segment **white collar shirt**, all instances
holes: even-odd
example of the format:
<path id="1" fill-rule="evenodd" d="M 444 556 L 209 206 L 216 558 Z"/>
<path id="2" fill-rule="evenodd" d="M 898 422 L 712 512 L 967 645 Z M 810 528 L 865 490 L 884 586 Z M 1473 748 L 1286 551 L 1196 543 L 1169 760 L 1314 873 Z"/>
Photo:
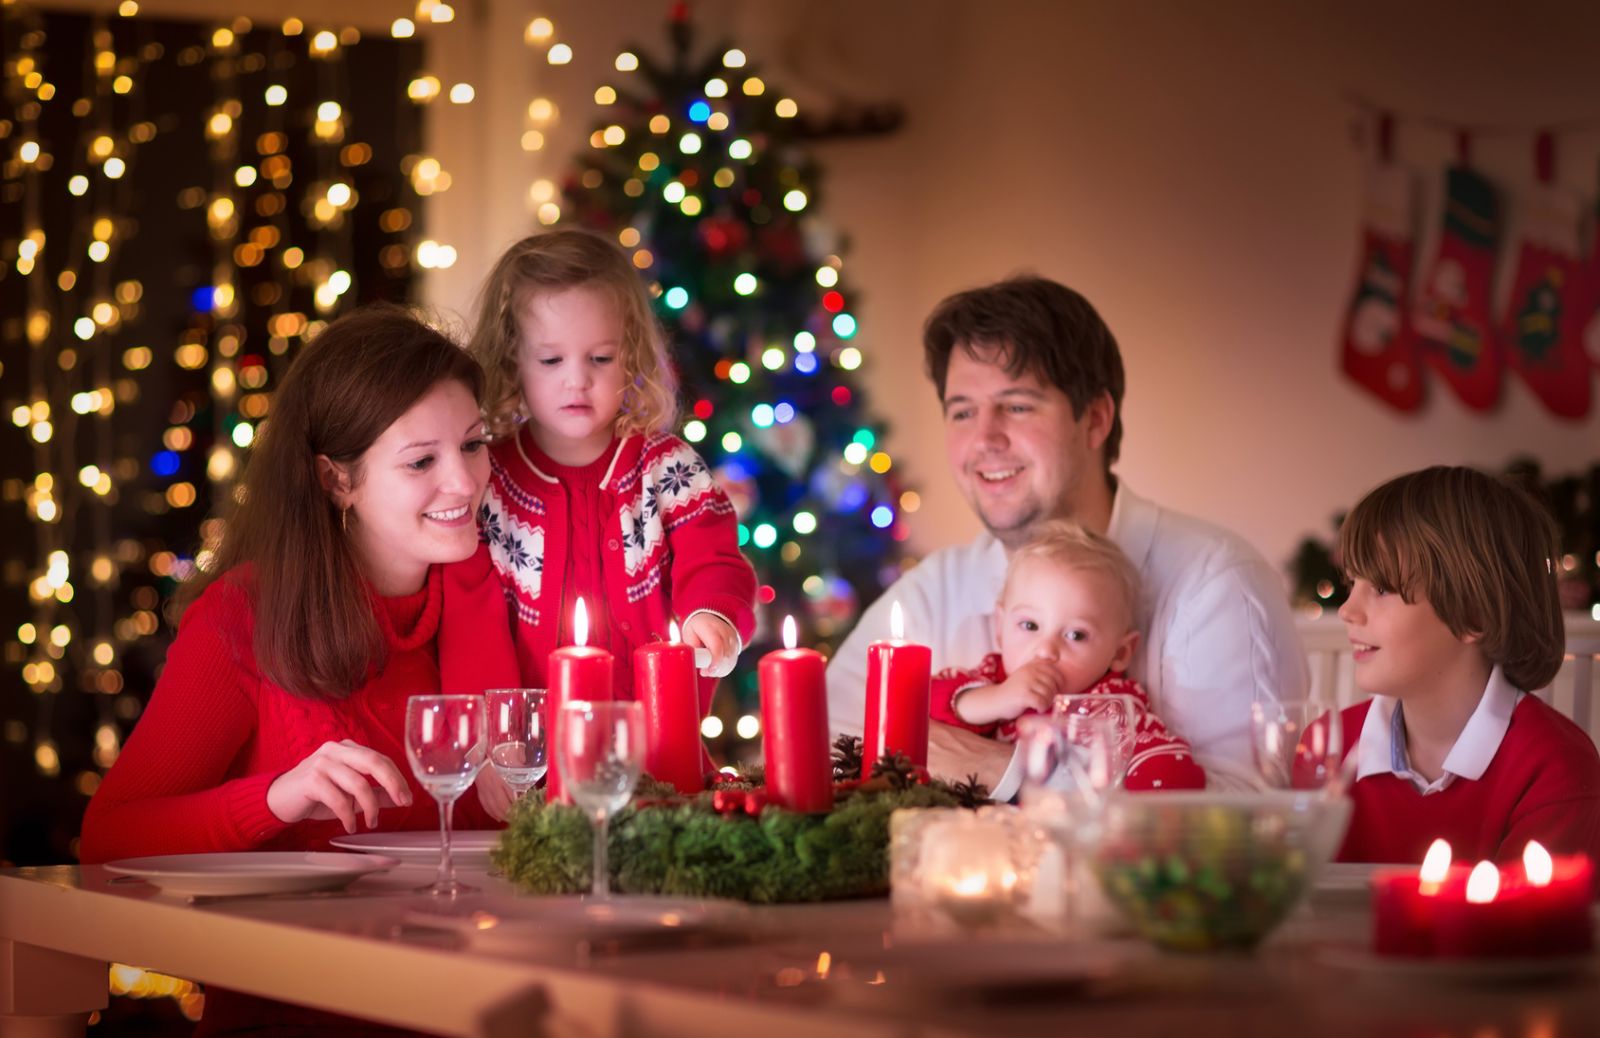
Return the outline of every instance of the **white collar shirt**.
<path id="1" fill-rule="evenodd" d="M 1432 782 L 1412 770 L 1406 748 L 1406 738 L 1401 701 L 1393 697 L 1376 695 L 1366 715 L 1358 741 L 1357 779 L 1391 773 L 1407 780 L 1425 797 L 1445 790 L 1459 777 L 1474 781 L 1480 780 L 1501 745 L 1516 707 L 1526 693 L 1516 688 L 1505 678 L 1501 668 L 1495 665 L 1477 706 L 1443 762 L 1440 776 Z"/>

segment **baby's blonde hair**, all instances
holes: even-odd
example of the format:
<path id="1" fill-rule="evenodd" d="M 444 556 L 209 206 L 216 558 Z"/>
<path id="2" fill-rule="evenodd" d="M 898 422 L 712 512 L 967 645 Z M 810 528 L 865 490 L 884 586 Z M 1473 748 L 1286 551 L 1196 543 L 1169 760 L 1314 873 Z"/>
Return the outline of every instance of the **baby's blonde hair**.
<path id="1" fill-rule="evenodd" d="M 1140 576 L 1135 566 L 1113 541 L 1070 520 L 1050 520 L 1037 525 L 1027 543 L 1011 555 L 1001 596 L 1002 603 L 1009 593 L 1013 578 L 1023 565 L 1033 561 L 1054 563 L 1067 569 L 1101 573 L 1110 577 L 1118 593 L 1119 603 L 1129 631 L 1135 627 L 1140 593 Z"/>
<path id="2" fill-rule="evenodd" d="M 525 237 L 506 250 L 489 274 L 481 291 L 469 349 L 484 369 L 486 410 L 491 430 L 498 435 L 511 431 L 526 414 L 521 390 L 519 309 L 533 296 L 586 286 L 600 291 L 611 298 L 622 320 L 623 332 L 618 358 L 627 380 L 617 424 L 617 434 L 664 432 L 673 426 L 677 413 L 677 381 L 662 328 L 654 316 L 643 283 L 623 250 L 608 238 L 586 230 L 562 229 Z"/>

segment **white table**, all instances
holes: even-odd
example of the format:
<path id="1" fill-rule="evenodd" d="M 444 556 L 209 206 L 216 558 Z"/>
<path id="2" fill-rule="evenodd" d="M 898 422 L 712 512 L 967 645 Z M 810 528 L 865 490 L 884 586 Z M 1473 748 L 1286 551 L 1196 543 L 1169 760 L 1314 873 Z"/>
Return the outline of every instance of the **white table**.
<path id="1" fill-rule="evenodd" d="M 498 953 L 468 950 L 459 934 L 406 922 L 428 900 L 407 892 L 429 875 L 415 868 L 361 880 L 345 893 L 189 902 L 115 879 L 103 867 L 58 867 L 0 870 L 0 1034 L 80 1034 L 87 1012 L 107 1005 L 107 961 L 122 962 L 246 992 L 442 1034 L 686 1038 L 735 1035 L 910 1036 L 1077 1033 L 1160 1038 L 1206 1034 L 1314 1036 L 1421 1033 L 1462 1036 L 1591 1034 L 1600 1014 L 1600 984 L 1592 961 L 1577 980 L 1522 987 L 1421 978 L 1361 965 L 1368 915 L 1360 898 L 1315 899 L 1253 955 L 1171 956 L 1132 941 L 1065 940 L 1015 932 L 927 944 L 927 929 L 898 920 L 884 900 L 750 909 L 738 941 L 611 952 L 565 945 Z M 931 948 L 980 972 L 1002 959 L 1032 958 L 1065 976 L 1085 961 L 1100 964 L 1100 975 L 986 996 L 978 990 L 919 983 L 917 970 L 892 969 L 881 986 L 845 978 L 852 963 L 866 971 L 878 957 Z M 503 916 L 526 914 L 537 903 L 479 872 L 469 877 L 484 888 L 475 905 Z"/>

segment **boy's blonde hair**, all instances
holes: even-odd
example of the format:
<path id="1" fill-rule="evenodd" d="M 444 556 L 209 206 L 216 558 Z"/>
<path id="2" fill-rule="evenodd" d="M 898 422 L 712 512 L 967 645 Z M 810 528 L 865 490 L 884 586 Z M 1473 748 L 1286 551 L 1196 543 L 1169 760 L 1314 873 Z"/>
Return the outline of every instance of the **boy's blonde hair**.
<path id="1" fill-rule="evenodd" d="M 677 412 L 677 377 L 667 351 L 665 335 L 654 316 L 643 283 L 623 250 L 608 238 L 586 230 L 564 229 L 528 236 L 507 249 L 490 272 L 481 291 L 469 349 L 484 369 L 486 410 L 491 430 L 498 435 L 511 431 L 526 414 L 522 397 L 519 364 L 521 336 L 517 313 L 533 296 L 581 287 L 595 288 L 614 300 L 624 329 L 618 357 L 627 381 L 617 423 L 617 434 L 664 432 L 674 425 Z"/>
<path id="2" fill-rule="evenodd" d="M 1556 560 L 1560 557 L 1557 527 L 1547 510 L 1524 489 L 1470 468 L 1438 466 L 1401 476 L 1368 493 L 1343 522 L 1339 539 L 1345 574 L 1398 594 L 1408 603 L 1424 598 L 1456 637 L 1478 634 L 1480 648 L 1516 688 L 1530 691 L 1546 686 L 1559 670 L 1564 654 L 1564 630 L 1556 584 Z"/>
<path id="3" fill-rule="evenodd" d="M 1113 541 L 1070 520 L 1049 520 L 1038 525 L 1027 543 L 1012 554 L 1008 564 L 1006 580 L 1001 597 L 1005 601 L 1013 578 L 1022 565 L 1030 561 L 1048 561 L 1069 569 L 1101 573 L 1110 577 L 1119 594 L 1120 603 L 1129 631 L 1135 627 L 1140 593 L 1140 576 L 1135 566 Z"/>

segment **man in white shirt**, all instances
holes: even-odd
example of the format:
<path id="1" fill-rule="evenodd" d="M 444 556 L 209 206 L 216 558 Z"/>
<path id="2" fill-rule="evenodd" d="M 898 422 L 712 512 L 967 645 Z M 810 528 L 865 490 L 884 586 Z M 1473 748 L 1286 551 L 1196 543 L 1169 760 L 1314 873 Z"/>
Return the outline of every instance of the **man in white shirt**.
<path id="1" fill-rule="evenodd" d="M 1018 277 L 946 298 L 929 318 L 924 334 L 925 360 L 943 406 L 948 462 L 963 495 L 987 529 L 974 540 L 930 553 L 868 608 L 830 663 L 827 672 L 830 726 L 837 733 L 862 733 L 867 644 L 889 636 L 889 611 L 897 599 L 904 611 L 907 635 L 932 645 L 934 672 L 953 666 L 974 667 L 995 648 L 993 615 L 1010 552 L 1027 542 L 1036 523 L 1049 518 L 1071 518 L 1115 541 L 1139 569 L 1144 587 L 1137 625 L 1144 635 L 1128 674 L 1147 688 L 1154 710 L 1192 746 L 1214 789 L 1258 785 L 1251 756 L 1249 713 L 1254 698 L 1303 699 L 1309 676 L 1281 579 L 1259 553 L 1229 531 L 1156 505 L 1136 495 L 1109 471 L 1119 455 L 1124 372 L 1116 340 L 1087 299 L 1062 285 L 1036 277 Z M 1021 777 L 1012 746 L 931 721 L 929 769 L 945 777 L 977 773 L 999 800 L 1014 796 Z"/>

